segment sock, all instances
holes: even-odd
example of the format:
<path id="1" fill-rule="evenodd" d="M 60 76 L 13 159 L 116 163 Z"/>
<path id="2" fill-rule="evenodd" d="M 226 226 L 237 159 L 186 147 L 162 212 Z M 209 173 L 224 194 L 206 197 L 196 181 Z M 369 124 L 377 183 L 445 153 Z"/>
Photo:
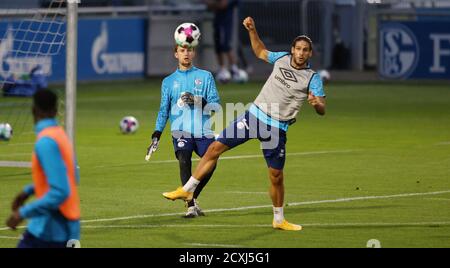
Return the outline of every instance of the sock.
<path id="1" fill-rule="evenodd" d="M 281 224 L 283 222 L 284 218 L 283 207 L 273 207 L 274 219 L 274 220 L 277 224 Z"/>
<path id="2" fill-rule="evenodd" d="M 195 202 L 196 199 L 194 198 L 186 204 L 188 204 L 188 207 L 194 207 L 196 203 Z"/>
<path id="3" fill-rule="evenodd" d="M 183 190 L 187 192 L 194 192 L 197 186 L 200 182 L 200 181 L 196 179 L 192 176 L 191 176 L 187 183 L 183 186 Z"/>
<path id="4" fill-rule="evenodd" d="M 231 71 L 236 74 L 237 73 L 239 72 L 239 69 L 237 65 L 235 64 L 234 63 L 231 67 Z"/>

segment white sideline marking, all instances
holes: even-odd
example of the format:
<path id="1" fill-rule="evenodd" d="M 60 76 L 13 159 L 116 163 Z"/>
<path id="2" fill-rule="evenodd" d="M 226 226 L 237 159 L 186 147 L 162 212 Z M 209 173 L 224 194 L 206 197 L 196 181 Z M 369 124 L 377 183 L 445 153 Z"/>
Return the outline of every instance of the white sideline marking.
<path id="1" fill-rule="evenodd" d="M 270 224 L 139 224 L 133 225 L 128 224 L 126 225 L 83 225 L 82 228 L 85 229 L 140 229 L 165 228 L 267 228 L 273 226 Z M 436 222 L 364 222 L 324 223 L 301 223 L 302 226 L 307 227 L 382 227 L 384 226 L 389 227 L 400 226 L 404 227 L 425 226 L 446 226 L 450 225 L 450 221 L 438 221 Z"/>
<path id="2" fill-rule="evenodd" d="M 441 142 L 434 144 L 438 146 L 439 145 L 450 145 L 450 141 L 444 141 L 446 142 Z"/>
<path id="3" fill-rule="evenodd" d="M 359 150 L 339 150 L 335 151 L 325 151 L 307 152 L 287 153 L 286 156 L 299 156 L 318 155 L 322 154 L 341 153 L 346 153 L 358 151 Z M 0 167 L 12 167 L 27 168 L 31 168 L 31 162 L 7 161 L 0 161 Z M 248 159 L 253 158 L 262 158 L 263 156 L 261 153 L 256 155 L 249 155 L 227 156 L 221 157 L 220 160 Z M 156 164 L 169 163 L 178 163 L 178 160 L 174 159 L 171 160 L 150 161 L 146 163 L 139 163 L 138 165 Z M 119 167 L 128 166 L 131 164 L 123 164 L 119 165 L 109 165 L 95 166 L 92 168 L 104 168 Z M 196 162 L 200 160 L 200 158 L 193 158 L 191 161 Z"/>
<path id="4" fill-rule="evenodd" d="M 18 240 L 21 238 L 19 236 L 15 237 L 7 236 L 0 236 L 0 239 L 9 239 L 14 240 Z"/>
<path id="5" fill-rule="evenodd" d="M 199 225 L 178 224 L 172 225 L 115 225 L 93 226 L 94 225 L 83 226 L 82 228 L 90 229 L 113 228 L 125 228 L 129 229 L 154 228 L 267 228 L 273 226 L 270 224 L 206 224 Z M 436 226 L 440 225 L 445 226 L 450 225 L 450 221 L 440 221 L 438 222 L 388 222 L 384 223 L 380 222 L 352 223 L 308 223 L 300 224 L 305 227 L 356 227 L 360 226 L 365 227 L 402 226 L 406 227 L 411 226 Z"/>
<path id="6" fill-rule="evenodd" d="M 323 154 L 342 153 L 347 153 L 351 152 L 360 151 L 361 150 L 338 150 L 334 151 L 319 151 L 303 152 L 291 153 L 287 153 L 286 156 L 298 156 L 319 155 Z M 259 158 L 263 158 L 263 154 L 256 154 L 254 155 L 249 155 L 227 156 L 223 156 L 218 159 L 220 160 L 225 160 L 244 159 Z M 178 160 L 174 159 L 172 160 L 167 160 L 151 161 L 144 163 L 140 163 L 134 165 L 137 165 L 157 164 L 170 163 L 178 163 Z M 106 168 L 117 167 L 128 166 L 131 164 L 122 164 L 118 165 L 108 165 L 96 166 L 93 168 Z M 200 160 L 200 158 L 192 158 L 192 162 L 196 162 Z"/>
<path id="7" fill-rule="evenodd" d="M 27 155 L 31 157 L 32 153 L 31 152 L 28 152 L 24 153 L 8 153 L 7 155 L 8 157 L 15 156 L 22 156 Z"/>
<path id="8" fill-rule="evenodd" d="M 433 200 L 446 201 L 450 201 L 450 199 L 446 198 L 423 198 L 426 200 Z"/>
<path id="9" fill-rule="evenodd" d="M 120 228 L 129 229 L 141 229 L 164 228 L 266 228 L 273 226 L 270 224 L 199 224 L 194 225 L 188 224 L 173 224 L 163 225 L 151 224 L 149 225 L 145 224 L 143 225 L 83 225 L 82 228 L 85 229 L 122 229 Z M 376 222 L 354 223 L 351 222 L 347 223 L 308 223 L 300 224 L 305 227 L 384 227 L 382 226 L 391 227 L 400 226 L 404 227 L 425 226 L 446 226 L 450 225 L 450 221 L 440 221 L 438 222 Z"/>
<path id="10" fill-rule="evenodd" d="M 23 143 L 11 144 L 7 143 L 9 144 L 4 145 L 8 147 L 13 146 L 24 146 L 33 145 L 36 143 Z"/>
<path id="11" fill-rule="evenodd" d="M 119 229 L 123 228 L 128 229 L 137 229 L 168 228 L 242 228 L 251 227 L 249 228 L 258 227 L 262 227 L 266 228 L 272 225 L 242 225 L 220 224 L 205 224 L 199 225 L 179 224 L 157 225 L 147 224 L 142 225 L 82 225 L 82 229 L 109 229 L 107 228 L 115 229 Z"/>
<path id="12" fill-rule="evenodd" d="M 26 168 L 31 168 L 31 162 L 12 161 L 11 161 L 0 161 L 0 167 L 9 167 Z"/>
<path id="13" fill-rule="evenodd" d="M 419 196 L 436 195 L 441 194 L 450 193 L 450 189 L 445 191 L 441 191 L 420 193 L 411 193 L 391 195 L 381 196 L 351 197 L 353 198 L 343 198 L 331 200 L 303 201 L 305 202 L 288 203 L 287 206 L 295 206 L 317 204 L 328 203 L 332 203 L 347 202 L 361 200 L 384 199 L 399 198 L 404 197 Z M 172 216 L 182 215 L 185 213 L 165 213 L 161 214 L 140 215 L 121 217 L 114 218 L 96 219 L 86 220 L 82 221 L 83 223 L 98 222 L 103 222 L 135 219 L 155 217 Z M 231 208 L 224 208 L 204 210 L 204 212 L 210 213 L 213 212 L 239 211 L 244 210 L 263 208 L 271 208 L 273 205 L 260 205 L 258 206 L 250 206 Z"/>
<path id="14" fill-rule="evenodd" d="M 8 227 L 2 227 L 4 228 L 0 228 L 0 231 L 11 230 L 12 232 L 12 229 Z M 22 229 L 26 228 L 26 226 L 17 226 L 16 229 Z"/>
<path id="15" fill-rule="evenodd" d="M 261 224 L 243 225 L 235 224 L 237 225 L 229 224 L 206 224 L 200 225 L 178 224 L 174 224 L 172 225 L 101 225 L 97 226 L 93 225 L 82 225 L 82 229 L 143 229 L 166 228 L 173 228 L 177 229 L 182 228 L 239 228 L 269 228 L 273 226 L 270 224 Z M 450 221 L 442 221 L 438 222 L 390 222 L 382 223 L 384 222 L 349 223 L 308 223 L 300 224 L 304 227 L 319 228 L 342 227 L 405 227 L 428 226 L 450 226 Z M 0 236 L 0 239 L 20 239 L 20 237 Z M 5 230 L 10 228 L 0 228 L 0 230 Z M 203 244 L 206 245 L 215 245 L 213 244 Z M 25 228 L 22 225 L 20 229 Z M 225 246 L 232 246 L 234 245 L 227 245 Z M 238 245 L 233 246 L 241 247 Z"/>
<path id="16" fill-rule="evenodd" d="M 362 197 L 344 198 L 332 200 L 313 201 L 307 202 L 289 203 L 289 206 L 303 205 L 310 204 L 331 203 L 344 202 L 360 200 L 384 199 L 395 198 L 406 197 L 417 196 L 436 195 L 441 194 L 450 193 L 450 190 L 445 190 L 443 191 L 430 192 L 420 193 L 411 193 L 401 194 L 382 196 L 370 196 Z"/>
<path id="17" fill-rule="evenodd" d="M 326 200 L 308 201 L 292 203 L 288 203 L 287 206 L 295 206 L 316 204 L 331 203 L 348 202 L 362 200 L 384 199 L 399 198 L 404 197 L 419 196 L 436 195 L 450 193 L 450 190 L 445 190 L 443 191 L 430 192 L 418 193 L 411 193 L 391 195 L 379 196 L 354 197 L 352 198 L 343 198 L 331 200 Z M 100 219 L 82 220 L 81 223 L 104 222 L 136 219 L 156 217 L 173 216 L 184 215 L 184 212 L 178 213 L 168 213 L 158 214 L 140 215 Z M 245 210 L 263 208 L 271 208 L 273 205 L 261 205 L 257 206 L 251 206 L 231 208 L 213 209 L 205 210 L 203 211 L 208 213 L 215 212 L 238 211 Z M 0 231 L 9 230 L 9 227 L 1 228 L 0 227 Z M 160 227 L 163 225 L 145 225 L 148 226 Z M 94 226 L 90 228 L 103 228 L 100 226 Z M 20 226 L 17 228 L 25 228 L 25 226 Z M 167 226 L 177 226 L 175 225 L 164 225 Z M 83 229 L 87 227 L 83 225 Z M 188 226 L 193 226 L 191 225 L 185 225 Z"/>

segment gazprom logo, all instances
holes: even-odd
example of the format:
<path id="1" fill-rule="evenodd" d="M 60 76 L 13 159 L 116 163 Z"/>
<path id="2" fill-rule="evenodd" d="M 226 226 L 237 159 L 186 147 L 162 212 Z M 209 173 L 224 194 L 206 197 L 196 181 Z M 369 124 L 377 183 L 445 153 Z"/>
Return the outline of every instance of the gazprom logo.
<path id="1" fill-rule="evenodd" d="M 99 36 L 95 40 L 92 47 L 91 56 L 91 62 L 94 69 L 97 74 L 127 74 L 140 73 L 144 72 L 144 54 L 138 52 L 112 53 L 108 51 L 109 47 L 109 33 L 107 23 L 103 22 L 101 27 L 101 31 Z"/>
<path id="2" fill-rule="evenodd" d="M 417 65 L 420 51 L 416 37 L 410 29 L 403 25 L 398 23 L 389 23 L 382 26 L 380 30 L 380 55 L 379 53 L 380 60 L 379 71 L 382 76 L 388 78 L 407 78 L 415 69 Z"/>

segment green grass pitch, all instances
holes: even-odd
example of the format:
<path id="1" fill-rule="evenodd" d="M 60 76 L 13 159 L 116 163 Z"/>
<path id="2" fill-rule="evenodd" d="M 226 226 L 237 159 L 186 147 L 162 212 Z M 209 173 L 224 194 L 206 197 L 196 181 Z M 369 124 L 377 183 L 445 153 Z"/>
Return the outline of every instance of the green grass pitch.
<path id="1" fill-rule="evenodd" d="M 324 118 L 316 115 L 311 107 L 305 105 L 296 123 L 288 130 L 287 157 L 285 172 L 285 216 L 289 221 L 305 225 L 302 232 L 277 231 L 271 228 L 272 214 L 271 201 L 268 195 L 269 183 L 266 166 L 257 141 L 251 141 L 225 154 L 228 159 L 219 160 L 217 171 L 199 199 L 201 207 L 206 210 L 207 216 L 193 219 L 180 218 L 186 209 L 181 201 L 171 202 L 162 197 L 161 192 L 175 189 L 180 183 L 177 164 L 174 155 L 168 126 L 163 135 L 160 147 L 149 163 L 143 160 L 155 122 L 160 99 L 159 80 L 83 84 L 78 87 L 76 147 L 81 173 L 82 247 L 344 247 L 366 247 L 367 240 L 378 239 L 383 247 L 450 247 L 450 88 L 448 83 L 332 83 L 326 87 L 327 97 L 327 114 Z M 0 170 L 0 218 L 3 227 L 8 214 L 11 200 L 22 187 L 31 181 L 30 170 L 25 168 L 2 168 Z M 251 102 L 259 92 L 263 82 L 254 82 L 242 85 L 218 85 L 222 103 Z M 4 142 L 0 143 L 0 160 L 29 160 L 32 144 L 15 146 L 18 138 L 8 145 Z M 139 120 L 140 128 L 134 136 L 119 134 L 118 124 L 121 118 L 131 114 Z M 0 226 L 0 247 L 14 247 L 22 230 L 14 232 Z M 0 98 L 0 103 L 8 103 L 8 99 Z"/>

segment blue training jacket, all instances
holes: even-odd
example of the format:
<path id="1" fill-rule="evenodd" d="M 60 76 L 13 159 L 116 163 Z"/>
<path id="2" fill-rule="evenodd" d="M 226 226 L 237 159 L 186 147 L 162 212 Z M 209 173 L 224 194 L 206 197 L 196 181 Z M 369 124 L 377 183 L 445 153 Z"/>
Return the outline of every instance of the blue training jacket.
<path id="1" fill-rule="evenodd" d="M 211 115 L 208 109 L 203 110 L 201 107 L 192 105 L 185 105 L 180 98 L 183 93 L 187 92 L 191 93 L 195 96 L 200 97 L 207 103 L 207 107 L 211 107 L 216 110 L 219 109 L 220 99 L 216 88 L 215 81 L 212 74 L 208 71 L 193 67 L 188 70 L 184 71 L 178 69 L 173 73 L 165 78 L 162 83 L 161 90 L 161 99 L 160 108 L 156 123 L 156 130 L 162 133 L 169 118 L 171 125 L 171 131 L 183 131 L 194 135 L 194 137 L 200 137 L 215 134 L 212 130 L 210 121 Z"/>

